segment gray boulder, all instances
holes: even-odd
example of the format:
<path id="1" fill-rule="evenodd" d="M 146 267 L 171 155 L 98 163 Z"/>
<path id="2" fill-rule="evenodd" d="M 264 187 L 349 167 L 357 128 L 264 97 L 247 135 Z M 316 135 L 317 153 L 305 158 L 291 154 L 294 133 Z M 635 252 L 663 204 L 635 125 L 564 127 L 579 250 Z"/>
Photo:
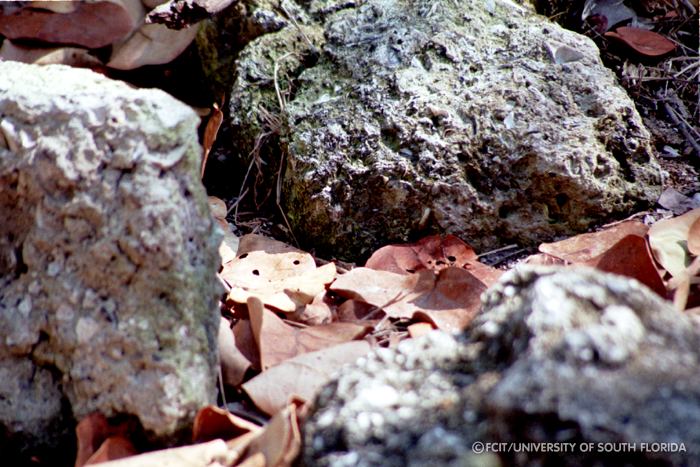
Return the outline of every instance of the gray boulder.
<path id="1" fill-rule="evenodd" d="M 0 427 L 2 451 L 55 446 L 65 434 L 72 431 L 75 420 L 98 410 L 106 415 L 129 414 L 136 417 L 148 435 L 158 439 L 177 433 L 188 425 L 198 408 L 215 400 L 217 306 L 218 234 L 210 217 L 205 192 L 199 180 L 200 148 L 197 141 L 198 116 L 189 108 L 161 91 L 136 89 L 92 72 L 61 66 L 43 67 L 0 61 L 0 323 Z"/>
<path id="2" fill-rule="evenodd" d="M 404 241 L 414 234 L 433 229 L 458 235 L 481 249 L 514 242 L 533 244 L 558 235 L 581 231 L 594 224 L 659 198 L 661 172 L 652 155 L 649 136 L 631 100 L 602 63 L 592 40 L 562 28 L 509 0 L 462 0 L 370 0 L 363 2 L 310 2 L 309 13 L 323 28 L 325 40 L 320 57 L 309 44 L 320 45 L 314 24 L 287 27 L 252 41 L 241 53 L 231 99 L 233 134 L 243 157 L 262 152 L 271 161 L 285 160 L 284 192 L 287 215 L 297 237 L 318 250 L 340 258 L 357 258 L 390 241 Z"/>
<path id="3" fill-rule="evenodd" d="M 304 461 L 309 465 L 484 465 L 493 463 L 507 465 L 650 465 L 696 465 L 700 450 L 700 430 L 696 422 L 700 414 L 700 328 L 688 315 L 679 312 L 637 281 L 589 269 L 526 267 L 506 273 L 498 284 L 483 294 L 484 308 L 471 327 L 459 338 L 437 332 L 415 341 L 403 341 L 396 351 L 381 350 L 343 371 L 337 380 L 322 390 L 304 429 Z M 554 443 L 566 452 L 509 453 L 505 447 L 484 457 L 471 450 L 475 443 Z"/>

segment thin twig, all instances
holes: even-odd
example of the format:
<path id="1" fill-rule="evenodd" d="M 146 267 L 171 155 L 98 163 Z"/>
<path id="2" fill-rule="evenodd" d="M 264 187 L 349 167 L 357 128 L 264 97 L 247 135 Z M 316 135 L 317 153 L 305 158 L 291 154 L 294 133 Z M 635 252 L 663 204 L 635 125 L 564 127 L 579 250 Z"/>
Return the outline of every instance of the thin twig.
<path id="1" fill-rule="evenodd" d="M 305 41 L 311 50 L 312 53 L 318 53 L 316 48 L 301 28 L 296 20 L 293 15 L 291 15 L 284 5 L 280 2 L 279 6 L 290 20 L 293 24 L 299 33 Z"/>
<path id="2" fill-rule="evenodd" d="M 688 130 L 689 124 L 681 116 L 676 113 L 672 107 L 669 102 L 665 101 L 663 104 L 664 109 L 669 117 L 679 128 L 681 132 L 684 136 L 687 142 L 692 146 L 698 157 L 700 157 L 700 143 L 692 136 Z"/>
<path id="3" fill-rule="evenodd" d="M 481 258 L 494 255 L 501 252 L 518 248 L 518 245 L 512 244 L 513 245 L 508 245 L 500 248 L 488 251 L 478 255 L 477 258 Z"/>

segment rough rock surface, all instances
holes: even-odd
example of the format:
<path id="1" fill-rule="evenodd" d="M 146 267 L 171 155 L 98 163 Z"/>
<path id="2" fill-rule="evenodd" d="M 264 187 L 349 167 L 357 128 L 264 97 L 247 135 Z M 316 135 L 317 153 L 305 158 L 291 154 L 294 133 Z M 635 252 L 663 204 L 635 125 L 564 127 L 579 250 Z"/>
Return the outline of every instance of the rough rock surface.
<path id="1" fill-rule="evenodd" d="M 60 66 L 39 67 L 4 61 L 0 65 L 0 313 L 0 433 L 0 449 L 56 445 L 62 433 L 71 431 L 73 421 L 97 410 L 109 416 L 119 413 L 135 415 L 147 433 L 157 438 L 183 429 L 199 407 L 215 399 L 217 308 L 218 235 L 209 214 L 205 193 L 199 179 L 200 150 L 196 132 L 198 118 L 191 109 L 159 90 L 137 90 L 92 72 Z"/>
<path id="2" fill-rule="evenodd" d="M 508 0 L 462 0 L 369 0 L 365 2 L 332 2 L 326 15 L 317 4 L 311 18 L 323 23 L 325 42 L 318 57 L 294 24 L 251 42 L 241 53 L 231 99 L 233 133 L 247 156 L 273 133 L 280 133 L 280 154 L 287 160 L 284 186 L 287 214 L 298 238 L 317 249 L 340 258 L 357 258 L 390 241 L 402 241 L 420 231 L 433 229 L 458 235 L 481 249 L 508 242 L 535 243 L 556 235 L 572 233 L 659 197 L 661 172 L 650 151 L 649 136 L 631 100 L 602 63 L 595 45 L 589 39 L 560 27 Z M 301 27 L 317 47 L 312 24 Z"/>
<path id="3" fill-rule="evenodd" d="M 380 350 L 346 369 L 338 379 L 322 390 L 305 428 L 304 461 L 310 465 L 483 465 L 485 461 L 470 451 L 473 442 L 526 442 L 587 443 L 636 443 L 636 451 L 616 453 L 596 448 L 586 454 L 579 448 L 567 453 L 500 454 L 503 465 L 598 465 L 650 465 L 687 465 L 700 454 L 700 430 L 695 422 L 700 416 L 700 328 L 687 315 L 678 312 L 637 281 L 585 268 L 577 269 L 526 267 L 509 272 L 483 296 L 484 309 L 464 335 L 457 338 L 435 331 L 421 340 L 403 342 L 396 351 Z M 657 448 L 657 452 L 643 452 L 642 443 L 675 443 L 686 452 L 671 452 Z"/>

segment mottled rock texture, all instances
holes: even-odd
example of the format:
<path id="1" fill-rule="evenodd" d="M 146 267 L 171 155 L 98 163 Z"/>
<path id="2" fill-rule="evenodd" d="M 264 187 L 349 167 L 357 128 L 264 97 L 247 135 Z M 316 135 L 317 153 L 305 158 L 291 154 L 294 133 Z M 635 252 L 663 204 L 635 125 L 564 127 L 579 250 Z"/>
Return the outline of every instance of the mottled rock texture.
<path id="1" fill-rule="evenodd" d="M 0 314 L 0 451 L 55 446 L 76 420 L 94 411 L 135 416 L 148 434 L 158 439 L 185 428 L 199 407 L 214 400 L 216 358 L 218 234 L 209 215 L 205 192 L 199 180 L 200 149 L 196 133 L 198 118 L 192 110 L 161 91 L 136 89 L 92 72 L 60 66 L 41 67 L 3 61 L 0 65 Z"/>
<path id="2" fill-rule="evenodd" d="M 231 99 L 232 132 L 244 158 L 260 152 L 271 161 L 285 160 L 284 201 L 292 228 L 305 245 L 337 257 L 357 259 L 388 242 L 400 241 L 429 230 L 453 233 L 482 249 L 514 242 L 531 244 L 559 235 L 585 230 L 593 224 L 658 198 L 662 174 L 650 151 L 649 136 L 631 100 L 602 63 L 593 41 L 564 29 L 510 1 L 372 0 L 306 5 L 311 21 L 296 27 L 293 23 L 253 41 L 240 54 Z M 267 144 L 278 145 L 279 154 L 269 155 Z"/>
<path id="3" fill-rule="evenodd" d="M 698 324 L 634 280 L 589 269 L 526 267 L 506 273 L 498 284 L 485 293 L 482 313 L 465 333 L 457 338 L 436 332 L 423 339 L 403 342 L 396 351 L 380 350 L 345 371 L 321 392 L 305 428 L 304 461 L 309 465 L 476 465 L 493 459 L 480 459 L 470 450 L 473 442 L 636 443 L 636 452 L 616 453 L 595 448 L 592 452 L 501 454 L 502 465 L 652 465 L 694 465 L 700 454 L 700 430 L 695 422 L 700 415 L 700 331 Z M 681 443 L 686 452 L 642 452 L 641 443 Z"/>

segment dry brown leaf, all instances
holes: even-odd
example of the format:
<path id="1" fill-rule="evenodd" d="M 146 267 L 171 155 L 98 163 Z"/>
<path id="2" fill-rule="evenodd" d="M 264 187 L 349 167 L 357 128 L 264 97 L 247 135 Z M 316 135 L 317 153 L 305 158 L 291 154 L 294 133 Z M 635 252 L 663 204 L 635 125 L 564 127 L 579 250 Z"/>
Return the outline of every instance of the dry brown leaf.
<path id="1" fill-rule="evenodd" d="M 331 263 L 317 268 L 312 257 L 306 253 L 291 252 L 270 254 L 264 251 L 253 251 L 249 253 L 241 254 L 234 260 L 227 263 L 220 275 L 231 287 L 229 299 L 238 303 L 246 303 L 249 297 L 258 297 L 266 305 L 285 312 L 294 312 L 298 307 L 311 303 L 315 296 L 325 290 L 327 284 L 332 282 L 336 274 L 335 264 Z"/>
<path id="2" fill-rule="evenodd" d="M 646 285 L 660 296 L 666 299 L 666 288 L 655 266 L 646 241 L 643 237 L 632 234 L 624 237 L 600 255 L 584 263 L 600 270 L 633 278 Z"/>
<path id="3" fill-rule="evenodd" d="M 441 271 L 436 275 L 433 271 L 423 270 L 408 276 L 365 268 L 356 268 L 338 277 L 329 289 L 341 296 L 366 302 L 383 309 L 388 316 L 396 318 L 424 318 L 435 324 L 438 328 L 451 332 L 456 332 L 464 328 L 473 318 L 480 307 L 480 294 L 487 288 L 482 282 L 462 268 L 451 267 Z"/>
<path id="4" fill-rule="evenodd" d="M 228 447 L 226 443 L 221 439 L 217 439 L 209 442 L 156 451 L 126 458 L 112 461 L 106 466 L 111 467 L 150 467 L 157 466 L 180 467 L 209 466 L 230 465 L 239 457 L 239 453 Z"/>
<path id="5" fill-rule="evenodd" d="M 454 235 L 433 235 L 422 239 L 415 243 L 389 245 L 381 248 L 372 254 L 365 266 L 367 268 L 392 272 L 400 274 L 409 274 L 426 269 L 437 271 L 450 267 L 459 267 L 467 270 L 487 285 L 494 284 L 503 272 L 479 262 L 476 254 L 470 246 Z"/>
<path id="6" fill-rule="evenodd" d="M 483 283 L 488 287 L 494 284 L 498 281 L 505 271 L 486 265 L 477 261 L 465 263 L 463 268 Z"/>
<path id="7" fill-rule="evenodd" d="M 94 2 L 75 2 L 68 12 L 58 13 L 45 9 L 38 9 L 29 5 L 25 8 L 16 9 L 13 13 L 0 16 L 0 34 L 10 39 L 28 39 L 57 44 L 67 44 L 81 46 L 93 49 L 109 45 L 125 38 L 142 22 L 145 16 L 145 11 L 139 0 L 107 0 Z M 65 4 L 70 2 L 60 2 Z"/>
<path id="8" fill-rule="evenodd" d="M 642 237 L 647 233 L 648 227 L 639 221 L 633 220 L 617 224 L 607 229 L 597 232 L 582 234 L 560 241 L 552 243 L 544 243 L 539 246 L 539 251 L 544 253 L 571 263 L 581 264 L 601 255 L 616 243 L 628 235 L 636 235 Z"/>
<path id="9" fill-rule="evenodd" d="M 524 264 L 539 265 L 565 265 L 568 263 L 566 261 L 560 258 L 544 253 L 539 253 L 528 256 L 526 259 L 522 260 Z"/>
<path id="10" fill-rule="evenodd" d="M 319 350 L 362 337 L 368 332 L 369 327 L 350 323 L 332 323 L 324 325 L 312 326 L 301 329 L 293 327 L 285 323 L 273 312 L 264 308 L 263 303 L 255 297 L 251 297 L 247 301 L 252 331 L 259 349 L 261 369 L 265 370 L 282 362 L 301 354 Z"/>
<path id="11" fill-rule="evenodd" d="M 352 363 L 369 352 L 372 348 L 367 341 L 351 341 L 318 351 L 299 355 L 267 370 L 243 384 L 242 388 L 260 410 L 270 415 L 274 414 L 286 406 L 291 397 L 295 395 L 307 401 L 312 400 L 318 390 L 329 381 L 333 374 L 346 363 Z"/>
<path id="12" fill-rule="evenodd" d="M 224 222 L 226 219 L 228 210 L 226 205 L 224 201 L 217 197 L 213 196 L 208 196 L 208 202 L 212 216 L 219 221 L 223 220 Z"/>
<path id="13" fill-rule="evenodd" d="M 230 322 L 221 316 L 218 337 L 218 344 L 223 383 L 233 387 L 237 386 L 242 382 L 247 371 L 252 365 L 251 361 L 240 351 L 236 345 L 235 336 L 230 327 Z"/>
<path id="14" fill-rule="evenodd" d="M 251 442 L 249 452 L 254 453 L 263 453 L 265 460 L 265 465 L 269 466 L 284 467 L 291 466 L 301 450 L 301 432 L 297 415 L 297 405 L 292 403 L 274 415 L 262 434 Z"/>
<path id="15" fill-rule="evenodd" d="M 318 325 L 330 323 L 333 319 L 333 309 L 326 298 L 327 296 L 325 290 L 315 297 L 311 303 L 302 308 L 296 310 L 289 318 L 297 322 L 307 325 Z"/>
<path id="16" fill-rule="evenodd" d="M 88 459 L 85 465 L 90 465 L 130 457 L 138 454 L 138 452 L 131 441 L 125 437 L 120 435 L 111 436 L 104 440 L 97 451 Z"/>
<path id="17" fill-rule="evenodd" d="M 203 178 L 209 154 L 214 143 L 220 127 L 223 121 L 223 113 L 219 108 L 217 104 L 214 104 L 205 128 L 202 147 L 203 151 L 201 173 L 201 177 Z"/>
<path id="18" fill-rule="evenodd" d="M 226 440 L 232 440 L 248 433 L 258 433 L 262 432 L 263 428 L 247 420 L 233 414 L 224 409 L 211 405 L 200 409 L 195 417 L 193 424 L 193 442 L 198 443 L 205 442 L 219 438 Z"/>
<path id="19" fill-rule="evenodd" d="M 468 262 L 477 260 L 477 255 L 471 247 L 457 237 L 450 235 L 443 237 L 439 235 L 433 235 L 422 239 L 416 243 L 388 245 L 375 251 L 367 261 L 365 267 L 372 269 L 387 271 L 402 274 L 410 274 L 425 269 L 438 271 L 447 267 L 462 267 Z"/>
<path id="20" fill-rule="evenodd" d="M 144 24 L 127 39 L 113 46 L 113 51 L 107 66 L 114 69 L 127 70 L 134 69 L 146 65 L 164 64 L 170 62 L 183 52 L 196 36 L 198 28 L 194 26 L 186 29 L 172 30 L 163 25 L 157 24 Z"/>
<path id="21" fill-rule="evenodd" d="M 106 439 L 115 436 L 125 437 L 132 431 L 131 422 L 117 423 L 110 423 L 102 413 L 95 412 L 80 420 L 76 427 L 76 436 L 78 445 L 76 458 L 75 467 L 80 467 L 87 464 Z"/>
<path id="22" fill-rule="evenodd" d="M 353 322 L 364 321 L 370 318 L 376 320 L 382 319 L 385 315 L 384 311 L 375 306 L 365 302 L 351 299 L 352 300 L 347 300 L 340 305 L 336 311 L 337 313 L 337 320 L 341 322 Z"/>
<path id="23" fill-rule="evenodd" d="M 271 238 L 256 234 L 248 234 L 241 237 L 239 248 L 239 255 L 241 255 L 255 251 L 263 251 L 270 254 L 279 253 L 288 253 L 293 252 L 302 253 L 313 259 L 309 254 L 290 245 L 280 241 Z"/>
<path id="24" fill-rule="evenodd" d="M 607 31 L 604 35 L 621 41 L 638 53 L 645 56 L 652 57 L 661 56 L 671 52 L 675 49 L 675 44 L 664 36 L 655 32 L 635 27 L 624 26 L 618 28 L 614 31 Z"/>
<path id="25" fill-rule="evenodd" d="M 259 350 L 253 333 L 249 319 L 239 319 L 234 326 L 233 329 L 234 338 L 237 349 L 251 364 L 254 369 L 259 371 L 261 370 Z"/>

